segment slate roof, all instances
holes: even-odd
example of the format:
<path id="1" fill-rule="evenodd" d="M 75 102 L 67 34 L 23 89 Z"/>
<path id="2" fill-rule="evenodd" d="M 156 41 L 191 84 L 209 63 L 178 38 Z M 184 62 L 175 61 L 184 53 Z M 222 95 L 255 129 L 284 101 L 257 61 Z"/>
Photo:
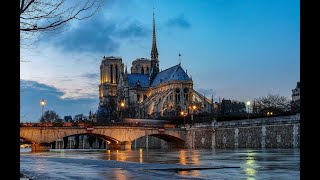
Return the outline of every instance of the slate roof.
<path id="1" fill-rule="evenodd" d="M 139 87 L 138 83 L 142 87 L 149 87 L 149 75 L 147 74 L 143 74 L 136 73 L 132 74 L 128 74 L 129 87 Z"/>
<path id="2" fill-rule="evenodd" d="M 156 86 L 160 84 L 175 80 L 179 80 L 186 81 L 190 80 L 189 76 L 187 75 L 180 65 L 180 64 L 177 65 L 172 67 L 158 73 L 152 82 L 151 86 Z"/>

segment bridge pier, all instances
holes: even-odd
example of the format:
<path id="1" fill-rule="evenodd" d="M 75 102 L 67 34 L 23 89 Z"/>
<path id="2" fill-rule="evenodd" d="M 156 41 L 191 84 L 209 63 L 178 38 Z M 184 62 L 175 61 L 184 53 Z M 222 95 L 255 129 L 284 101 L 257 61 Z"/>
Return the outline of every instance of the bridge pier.
<path id="1" fill-rule="evenodd" d="M 185 143 L 170 142 L 167 142 L 167 148 L 170 149 L 176 149 L 187 148 L 189 148 L 185 146 Z"/>
<path id="2" fill-rule="evenodd" d="M 125 141 L 120 143 L 121 150 L 131 150 L 131 146 L 132 142 L 128 141 Z"/>
<path id="3" fill-rule="evenodd" d="M 131 148 L 132 142 L 128 141 L 124 141 L 122 142 L 113 142 L 108 144 L 107 147 L 108 150 L 131 150 Z"/>
<path id="4" fill-rule="evenodd" d="M 51 144 L 49 143 L 35 143 L 31 145 L 32 148 L 32 152 L 46 152 L 50 151 Z"/>
<path id="5" fill-rule="evenodd" d="M 110 142 L 112 143 L 108 143 L 107 146 L 107 150 L 120 150 L 121 148 L 120 149 L 120 144 L 115 142 Z"/>

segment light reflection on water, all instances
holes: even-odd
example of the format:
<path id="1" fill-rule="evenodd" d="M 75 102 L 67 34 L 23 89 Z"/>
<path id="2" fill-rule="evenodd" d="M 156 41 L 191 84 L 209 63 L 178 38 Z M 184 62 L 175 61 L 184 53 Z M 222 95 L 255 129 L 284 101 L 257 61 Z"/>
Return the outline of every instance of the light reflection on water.
<path id="1" fill-rule="evenodd" d="M 217 179 L 244 179 L 248 180 L 265 179 L 299 179 L 300 173 L 300 149 L 227 149 L 203 150 L 192 149 L 170 150 L 151 150 L 141 149 L 125 151 L 119 150 L 102 150 L 98 151 L 88 150 L 69 150 L 39 153 L 21 152 L 20 168 L 22 172 L 38 174 L 53 177 L 57 174 L 64 179 L 80 179 L 84 177 L 91 179 L 119 179 L 123 180 L 132 178 L 143 179 L 166 179 L 168 175 L 170 179 L 181 179 L 181 177 L 191 177 L 205 179 L 212 179 L 213 176 Z M 164 171 L 152 170 L 159 167 L 164 168 L 171 168 L 173 165 L 198 167 L 226 166 L 239 167 L 239 168 L 220 169 L 198 170 Z M 71 163 L 73 158 L 77 162 Z M 103 164 L 103 162 L 111 162 L 108 164 Z M 93 162 L 89 160 L 97 160 Z M 75 174 L 72 172 L 80 172 Z M 117 165 L 117 162 L 122 163 Z M 90 176 L 85 175 L 90 173 Z"/>

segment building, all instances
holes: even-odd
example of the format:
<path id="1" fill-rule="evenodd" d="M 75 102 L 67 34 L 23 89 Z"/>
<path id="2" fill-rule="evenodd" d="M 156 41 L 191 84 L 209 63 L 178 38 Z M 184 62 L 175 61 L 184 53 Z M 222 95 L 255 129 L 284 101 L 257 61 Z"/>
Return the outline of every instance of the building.
<path id="1" fill-rule="evenodd" d="M 155 18 L 153 13 L 153 25 L 151 55 L 150 59 L 142 58 L 138 58 L 132 62 L 131 73 L 128 73 L 128 67 L 123 65 L 122 58 L 113 56 L 103 57 L 100 67 L 99 103 L 99 108 L 97 112 L 97 120 L 100 116 L 108 117 L 103 119 L 115 119 L 119 117 L 144 118 L 156 118 L 162 116 L 174 116 L 178 115 L 183 111 L 188 113 L 193 105 L 197 107 L 195 112 L 212 112 L 212 101 L 193 89 L 193 81 L 182 67 L 181 63 L 161 71 L 159 69 L 159 55 L 157 47 Z"/>
<path id="2" fill-rule="evenodd" d="M 300 112 L 300 82 L 298 81 L 295 89 L 292 90 L 292 94 L 291 98 L 292 96 L 291 103 L 291 110 L 294 112 Z"/>
<path id="3" fill-rule="evenodd" d="M 72 122 L 73 120 L 72 121 L 72 116 L 70 115 L 68 116 L 64 116 L 64 121 L 67 122 Z"/>

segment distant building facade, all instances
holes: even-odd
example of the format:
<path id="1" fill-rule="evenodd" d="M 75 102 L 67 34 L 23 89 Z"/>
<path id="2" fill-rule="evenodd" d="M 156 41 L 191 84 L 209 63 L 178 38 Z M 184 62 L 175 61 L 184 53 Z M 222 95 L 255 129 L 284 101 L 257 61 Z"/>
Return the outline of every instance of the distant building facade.
<path id="1" fill-rule="evenodd" d="M 72 122 L 73 120 L 72 121 L 72 116 L 70 115 L 68 116 L 64 116 L 64 121 L 67 122 Z"/>
<path id="2" fill-rule="evenodd" d="M 162 71 L 159 70 L 159 57 L 156 40 L 155 19 L 153 15 L 153 29 L 152 36 L 151 59 L 139 58 L 133 61 L 130 69 L 132 73 L 128 73 L 128 67 L 123 64 L 121 57 L 117 57 L 111 56 L 107 57 L 103 57 L 100 67 L 99 103 L 99 108 L 97 112 L 97 119 L 99 122 L 99 114 L 102 114 L 110 119 L 114 119 L 118 117 L 145 118 L 155 118 L 161 116 L 179 115 L 181 111 L 188 112 L 191 105 L 197 105 L 197 112 L 211 112 L 213 107 L 212 101 L 193 89 L 193 80 L 188 75 L 182 67 L 180 63 Z"/>
<path id="3" fill-rule="evenodd" d="M 291 105 L 291 110 L 294 112 L 300 112 L 300 82 L 297 82 L 296 88 L 294 89 L 292 89 L 292 94 L 291 98 L 292 96 Z"/>
<path id="4" fill-rule="evenodd" d="M 222 115 L 238 115 L 245 114 L 246 112 L 246 107 L 244 102 L 237 101 L 228 99 L 221 99 L 223 100 L 219 103 L 216 102 L 214 105 L 215 114 L 216 113 Z"/>

